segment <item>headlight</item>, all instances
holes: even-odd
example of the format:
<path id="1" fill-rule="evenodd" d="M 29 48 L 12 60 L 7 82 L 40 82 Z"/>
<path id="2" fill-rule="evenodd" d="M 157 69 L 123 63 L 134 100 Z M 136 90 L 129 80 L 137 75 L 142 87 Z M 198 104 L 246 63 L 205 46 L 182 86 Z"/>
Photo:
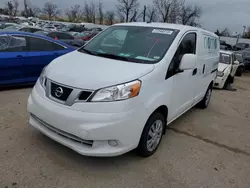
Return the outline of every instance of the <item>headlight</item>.
<path id="1" fill-rule="evenodd" d="M 217 74 L 218 77 L 223 77 L 224 76 L 224 72 L 218 71 Z"/>
<path id="2" fill-rule="evenodd" d="M 41 73 L 39 79 L 40 83 L 44 88 L 45 86 L 44 84 L 45 80 L 46 76 L 45 78 L 46 67 L 44 67 Z"/>
<path id="3" fill-rule="evenodd" d="M 135 81 L 110 87 L 101 89 L 95 94 L 91 101 L 96 102 L 107 102 L 123 100 L 135 97 L 138 95 L 141 87 L 141 81 L 137 80 Z"/>

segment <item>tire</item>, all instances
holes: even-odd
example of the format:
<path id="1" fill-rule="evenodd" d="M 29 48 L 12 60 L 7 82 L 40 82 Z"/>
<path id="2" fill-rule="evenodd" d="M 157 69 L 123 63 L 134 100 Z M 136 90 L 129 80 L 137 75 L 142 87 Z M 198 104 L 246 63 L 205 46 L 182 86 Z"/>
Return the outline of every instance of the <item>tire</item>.
<path id="1" fill-rule="evenodd" d="M 212 86 L 209 86 L 203 99 L 199 102 L 197 106 L 202 109 L 204 109 L 208 107 L 211 97 L 212 91 Z"/>
<path id="2" fill-rule="evenodd" d="M 243 72 L 243 67 L 239 67 L 237 70 L 236 75 L 237 76 L 241 77 Z"/>
<path id="3" fill-rule="evenodd" d="M 143 157 L 148 157 L 155 153 L 157 149 L 161 142 L 162 137 L 164 132 L 164 126 L 166 126 L 166 121 L 164 116 L 160 113 L 156 112 L 157 113 L 152 114 L 148 120 L 143 130 L 140 140 L 139 144 L 136 150 L 138 155 L 142 156 Z"/>
<path id="4" fill-rule="evenodd" d="M 229 83 L 229 78 L 227 78 L 224 84 L 223 89 L 226 89 Z"/>

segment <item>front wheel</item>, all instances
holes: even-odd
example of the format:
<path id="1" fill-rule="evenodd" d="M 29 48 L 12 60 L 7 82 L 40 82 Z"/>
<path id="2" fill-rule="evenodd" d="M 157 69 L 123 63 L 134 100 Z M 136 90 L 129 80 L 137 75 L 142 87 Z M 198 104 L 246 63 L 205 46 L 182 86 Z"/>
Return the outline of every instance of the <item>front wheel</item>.
<path id="1" fill-rule="evenodd" d="M 151 115 L 146 124 L 142 133 L 140 141 L 138 146 L 136 150 L 137 150 L 138 155 L 142 156 L 143 157 L 148 157 L 152 155 L 157 149 L 161 141 L 164 129 L 164 127 L 166 123 L 166 121 L 164 117 L 161 113 L 155 113 Z"/>
<path id="2" fill-rule="evenodd" d="M 202 109 L 204 109 L 208 107 L 211 97 L 212 93 L 212 86 L 208 86 L 210 87 L 208 88 L 204 97 L 198 104 L 198 107 Z"/>

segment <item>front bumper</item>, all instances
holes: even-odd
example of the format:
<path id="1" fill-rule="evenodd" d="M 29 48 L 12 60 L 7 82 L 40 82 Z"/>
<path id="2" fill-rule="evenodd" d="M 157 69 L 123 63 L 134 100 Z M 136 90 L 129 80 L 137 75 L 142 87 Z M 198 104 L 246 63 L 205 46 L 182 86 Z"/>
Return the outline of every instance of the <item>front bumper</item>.
<path id="1" fill-rule="evenodd" d="M 146 118 L 143 112 L 146 109 L 140 106 L 125 112 L 113 113 L 92 113 L 76 110 L 72 110 L 72 108 L 55 102 L 38 93 L 37 90 L 42 89 L 37 83 L 28 100 L 28 112 L 31 114 L 29 120 L 30 125 L 34 127 L 52 139 L 68 147 L 82 155 L 93 156 L 115 156 L 120 155 L 136 148 L 139 142 L 142 131 L 145 124 Z M 111 146 L 108 141 L 116 141 L 118 145 L 116 146 Z"/>
<path id="2" fill-rule="evenodd" d="M 217 76 L 214 83 L 214 87 L 217 88 L 222 89 L 224 86 L 226 79 L 226 77 L 225 76 L 221 77 Z"/>

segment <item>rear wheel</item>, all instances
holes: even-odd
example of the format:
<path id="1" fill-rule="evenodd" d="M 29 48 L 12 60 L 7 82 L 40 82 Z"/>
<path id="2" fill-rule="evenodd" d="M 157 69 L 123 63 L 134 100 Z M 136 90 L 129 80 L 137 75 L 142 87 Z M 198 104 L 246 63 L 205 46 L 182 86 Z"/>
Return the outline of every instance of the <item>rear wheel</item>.
<path id="1" fill-rule="evenodd" d="M 151 156 L 157 149 L 161 141 L 164 129 L 164 127 L 166 123 L 166 121 L 164 117 L 161 113 L 155 113 L 151 115 L 146 124 L 142 133 L 140 141 L 138 146 L 136 150 L 137 150 L 137 152 L 140 156 L 147 157 Z"/>
<path id="2" fill-rule="evenodd" d="M 212 86 L 208 86 L 210 87 L 208 88 L 204 97 L 202 100 L 202 101 L 199 102 L 198 105 L 199 108 L 204 109 L 208 107 L 211 97 L 212 93 Z"/>

